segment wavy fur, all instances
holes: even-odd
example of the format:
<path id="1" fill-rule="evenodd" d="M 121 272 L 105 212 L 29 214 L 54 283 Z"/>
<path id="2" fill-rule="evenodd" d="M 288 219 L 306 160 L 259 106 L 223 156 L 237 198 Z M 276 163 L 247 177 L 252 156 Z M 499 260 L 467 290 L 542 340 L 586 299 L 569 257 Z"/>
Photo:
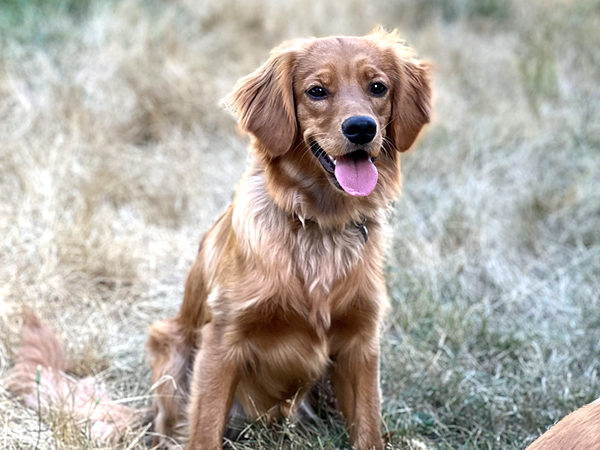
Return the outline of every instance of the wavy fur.
<path id="1" fill-rule="evenodd" d="M 189 450 L 219 449 L 232 406 L 238 405 L 249 418 L 293 417 L 309 390 L 323 377 L 329 377 L 356 450 L 382 449 L 379 386 L 379 326 L 388 304 L 382 267 L 385 243 L 386 216 L 391 202 L 400 192 L 400 151 L 408 150 L 429 118 L 431 97 L 427 66 L 415 60 L 395 35 L 378 30 L 366 37 L 339 37 L 290 41 L 273 50 L 268 61 L 254 73 L 240 80 L 224 103 L 238 115 L 241 128 L 252 135 L 251 160 L 232 203 L 204 237 L 188 279 L 180 314 L 151 326 L 148 347 L 154 382 L 168 376 L 175 383 L 161 383 L 154 399 L 156 432 L 181 439 L 176 430 L 189 421 Z M 331 157 L 341 157 L 357 149 L 340 132 L 340 125 L 348 116 L 369 116 L 378 124 L 375 138 L 359 148 L 373 157 L 380 177 L 374 191 L 366 197 L 352 197 L 339 189 L 310 150 L 310 142 L 317 141 Z M 305 92 L 317 80 L 331 92 L 326 103 L 314 101 Z M 389 87 L 385 95 L 370 95 L 368 88 L 375 78 Z M 356 223 L 366 220 L 370 238 L 367 242 Z"/>
<path id="2" fill-rule="evenodd" d="M 9 371 L 5 387 L 24 402 L 29 407 L 45 415 L 53 411 L 59 411 L 71 415 L 83 430 L 88 427 L 92 438 L 101 442 L 116 443 L 129 428 L 138 426 L 146 412 L 142 410 L 136 410 L 111 400 L 106 388 L 92 377 L 88 377 L 80 379 L 69 376 L 64 372 L 70 368 L 55 334 L 32 313 L 26 313 L 21 344 L 14 367 Z"/>

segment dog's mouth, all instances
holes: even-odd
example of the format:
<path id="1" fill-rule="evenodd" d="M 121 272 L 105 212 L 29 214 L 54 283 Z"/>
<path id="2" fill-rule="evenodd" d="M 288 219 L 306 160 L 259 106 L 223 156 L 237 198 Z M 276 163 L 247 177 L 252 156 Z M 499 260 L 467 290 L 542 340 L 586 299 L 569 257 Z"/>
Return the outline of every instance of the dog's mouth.
<path id="1" fill-rule="evenodd" d="M 311 150 L 326 172 L 331 176 L 336 187 L 353 196 L 367 196 L 373 191 L 376 185 L 378 177 L 377 169 L 374 164 L 375 158 L 369 156 L 367 152 L 362 150 L 358 150 L 343 156 L 333 157 L 326 153 L 315 140 L 310 145 Z"/>

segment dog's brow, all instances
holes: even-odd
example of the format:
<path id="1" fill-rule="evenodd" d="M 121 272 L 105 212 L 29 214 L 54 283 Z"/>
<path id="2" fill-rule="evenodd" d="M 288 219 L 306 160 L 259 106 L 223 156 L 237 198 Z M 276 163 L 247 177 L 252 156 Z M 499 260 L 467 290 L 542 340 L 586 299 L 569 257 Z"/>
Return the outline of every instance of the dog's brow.
<path id="1" fill-rule="evenodd" d="M 373 64 L 372 58 L 361 55 L 354 59 L 351 63 L 354 73 L 368 80 L 372 80 L 379 77 L 385 77 L 385 73 L 379 68 Z"/>
<path id="2" fill-rule="evenodd" d="M 373 79 L 379 77 L 381 77 L 385 75 L 383 71 L 382 71 L 378 68 L 370 64 L 369 64 L 362 66 L 360 70 L 365 77 L 369 79 Z"/>
<path id="3" fill-rule="evenodd" d="M 317 82 L 326 85 L 331 85 L 333 81 L 335 72 L 328 68 L 324 68 L 326 69 L 321 69 L 307 77 L 306 78 L 306 82 L 309 84 Z"/>

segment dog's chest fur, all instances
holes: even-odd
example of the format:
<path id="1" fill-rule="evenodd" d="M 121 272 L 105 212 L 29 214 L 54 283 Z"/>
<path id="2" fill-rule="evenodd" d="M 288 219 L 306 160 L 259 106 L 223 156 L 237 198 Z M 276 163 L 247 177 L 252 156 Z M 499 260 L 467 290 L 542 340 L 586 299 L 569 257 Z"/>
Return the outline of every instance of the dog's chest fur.
<path id="1" fill-rule="evenodd" d="M 232 219 L 232 226 L 240 249 L 243 255 L 257 264 L 270 280 L 282 281 L 284 285 L 292 279 L 297 279 L 302 285 L 306 295 L 323 301 L 332 292 L 333 288 L 359 265 L 368 245 L 360 229 L 352 223 L 343 228 L 335 230 L 323 230 L 314 222 L 293 216 L 283 211 L 275 205 L 264 188 L 264 182 L 261 176 L 251 176 L 246 179 L 238 193 Z"/>
<path id="2" fill-rule="evenodd" d="M 302 278 L 309 294 L 320 296 L 329 294 L 335 283 L 344 278 L 361 260 L 366 243 L 357 227 L 350 225 L 341 231 L 325 232 L 312 223 L 305 224 L 301 228 L 297 229 L 291 253 L 291 263 Z"/>

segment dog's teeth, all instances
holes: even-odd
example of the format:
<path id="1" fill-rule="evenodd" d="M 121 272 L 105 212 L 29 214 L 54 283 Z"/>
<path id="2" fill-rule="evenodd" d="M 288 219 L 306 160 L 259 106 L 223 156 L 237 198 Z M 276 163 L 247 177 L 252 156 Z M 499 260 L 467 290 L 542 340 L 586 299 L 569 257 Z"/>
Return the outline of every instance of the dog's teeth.
<path id="1" fill-rule="evenodd" d="M 332 161 L 335 166 L 337 162 L 337 161 L 334 157 L 334 159 Z"/>

